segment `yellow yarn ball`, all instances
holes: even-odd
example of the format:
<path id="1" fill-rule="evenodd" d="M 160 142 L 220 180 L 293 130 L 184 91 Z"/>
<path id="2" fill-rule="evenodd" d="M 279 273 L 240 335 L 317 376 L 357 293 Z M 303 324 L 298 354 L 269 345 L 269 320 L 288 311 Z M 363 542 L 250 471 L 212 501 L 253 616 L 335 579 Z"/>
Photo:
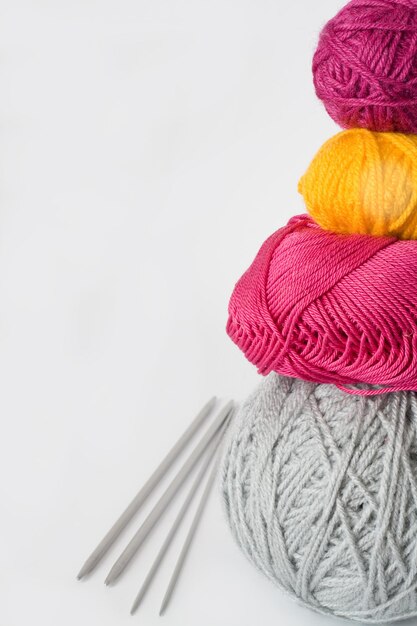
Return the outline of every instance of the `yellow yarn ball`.
<path id="1" fill-rule="evenodd" d="M 374 132 L 364 129 L 353 129 L 339 133 L 324 144 L 299 182 L 299 191 L 303 195 L 307 209 L 313 218 L 322 228 L 335 232 L 350 234 L 354 233 L 381 236 L 391 236 L 401 239 L 417 239 L 417 135 L 385 132 Z"/>

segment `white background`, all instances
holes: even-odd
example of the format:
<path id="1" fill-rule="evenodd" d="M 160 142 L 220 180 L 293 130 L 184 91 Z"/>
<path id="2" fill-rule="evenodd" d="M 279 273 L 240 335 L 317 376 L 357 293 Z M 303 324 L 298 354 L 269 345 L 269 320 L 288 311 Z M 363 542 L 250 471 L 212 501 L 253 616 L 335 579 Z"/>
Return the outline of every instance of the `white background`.
<path id="1" fill-rule="evenodd" d="M 263 240 L 293 215 L 304 211 L 296 183 L 321 143 L 337 130 L 315 98 L 311 78 L 311 60 L 320 27 L 342 6 L 339 0 L 251 0 L 0 0 L 0 492 L 0 625 L 5 626 L 104 626 L 130 624 L 181 626 L 229 626 L 323 624 L 333 622 L 298 607 L 259 575 L 236 548 L 225 523 L 218 494 L 212 498 L 167 616 L 158 618 L 158 608 L 179 546 L 177 542 L 140 612 L 132 619 L 127 611 L 176 510 L 172 508 L 127 573 L 113 589 L 103 586 L 104 575 L 132 532 L 131 528 L 91 578 L 81 584 L 74 579 L 82 562 L 209 395 L 242 399 L 257 385 L 258 375 L 224 333 L 228 302 L 234 283 L 252 260 Z"/>

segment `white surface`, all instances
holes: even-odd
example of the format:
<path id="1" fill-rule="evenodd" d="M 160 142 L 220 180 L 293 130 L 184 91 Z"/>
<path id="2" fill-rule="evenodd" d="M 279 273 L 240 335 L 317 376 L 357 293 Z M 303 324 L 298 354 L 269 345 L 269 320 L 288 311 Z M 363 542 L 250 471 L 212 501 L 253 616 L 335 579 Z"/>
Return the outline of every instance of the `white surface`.
<path id="1" fill-rule="evenodd" d="M 225 335 L 227 303 L 234 283 L 251 261 L 263 240 L 303 207 L 295 185 L 316 150 L 336 129 L 314 96 L 310 71 L 311 57 L 320 27 L 341 5 L 341 1 L 223 0 L 0 0 L 0 302 L 1 526 L 0 625 L 9 626 L 160 624 L 157 610 L 179 548 L 178 541 L 139 614 L 131 619 L 127 612 L 159 545 L 173 510 L 116 588 L 106 589 L 102 580 L 132 529 L 89 580 L 78 584 L 74 578 L 83 561 L 203 402 L 213 393 L 243 399 L 257 383 L 257 374 Z M 165 621 L 168 626 L 264 626 L 333 623 L 296 606 L 253 569 L 234 545 L 223 518 L 218 498 L 213 497 Z"/>

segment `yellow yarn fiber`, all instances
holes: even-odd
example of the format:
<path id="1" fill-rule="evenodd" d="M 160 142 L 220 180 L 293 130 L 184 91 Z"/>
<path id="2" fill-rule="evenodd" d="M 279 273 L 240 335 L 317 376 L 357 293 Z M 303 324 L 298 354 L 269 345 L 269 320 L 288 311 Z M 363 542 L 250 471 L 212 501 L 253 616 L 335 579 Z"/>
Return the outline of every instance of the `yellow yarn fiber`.
<path id="1" fill-rule="evenodd" d="M 364 129 L 353 129 L 339 133 L 324 144 L 299 182 L 299 191 L 303 195 L 307 209 L 315 221 L 326 230 L 349 234 L 355 233 L 382 236 L 386 235 L 404 239 L 417 239 L 417 135 L 383 132 L 374 132 Z"/>

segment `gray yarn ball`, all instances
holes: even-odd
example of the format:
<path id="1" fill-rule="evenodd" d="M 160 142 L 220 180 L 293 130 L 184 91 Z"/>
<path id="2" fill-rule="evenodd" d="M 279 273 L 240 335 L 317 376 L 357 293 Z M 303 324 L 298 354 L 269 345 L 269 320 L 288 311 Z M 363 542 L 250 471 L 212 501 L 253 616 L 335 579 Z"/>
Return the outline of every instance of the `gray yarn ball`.
<path id="1" fill-rule="evenodd" d="M 364 622 L 379 623 L 417 615 L 417 394 L 402 392 L 371 397 L 350 396 L 331 385 L 318 385 L 270 374 L 236 416 L 225 449 L 222 472 L 222 493 L 230 526 L 239 545 L 253 563 L 271 580 L 306 606 L 321 612 Z"/>

